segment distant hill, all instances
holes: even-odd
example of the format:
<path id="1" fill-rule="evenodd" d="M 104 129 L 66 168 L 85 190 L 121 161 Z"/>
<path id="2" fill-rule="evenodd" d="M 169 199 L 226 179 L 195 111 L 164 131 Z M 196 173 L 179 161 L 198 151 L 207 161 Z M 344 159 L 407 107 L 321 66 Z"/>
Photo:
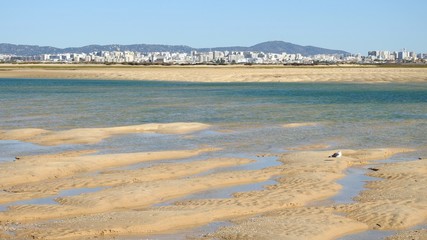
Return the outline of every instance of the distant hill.
<path id="1" fill-rule="evenodd" d="M 182 52 L 189 52 L 193 50 L 193 48 L 186 46 L 163 45 L 151 44 L 118 45 L 117 44 L 111 45 L 90 45 L 81 47 L 59 48 L 45 46 L 29 45 L 19 45 L 0 43 L 0 54 L 12 54 L 20 56 L 31 56 L 43 54 L 49 54 L 72 53 L 88 53 L 102 51 L 118 51 L 116 50 L 125 51 L 150 52 L 161 52 L 165 51 Z"/>
<path id="2" fill-rule="evenodd" d="M 252 51 L 259 51 L 275 53 L 279 53 L 283 52 L 295 54 L 293 53 L 299 53 L 306 56 L 308 55 L 325 54 L 348 54 L 350 53 L 340 50 L 334 50 L 322 48 L 311 46 L 303 46 L 290 43 L 281 41 L 268 41 L 270 42 L 265 42 L 257 44 L 251 47 L 250 47 Z"/>
<path id="3" fill-rule="evenodd" d="M 303 46 L 281 41 L 268 41 L 248 47 L 237 46 L 231 47 L 201 48 L 194 48 L 182 45 L 170 45 L 148 44 L 118 45 L 119 44 L 105 45 L 90 45 L 81 47 L 63 48 L 57 48 L 48 46 L 26 45 L 17 45 L 4 43 L 0 43 L 0 54 L 11 54 L 21 56 L 31 56 L 43 54 L 75 53 L 86 53 L 102 51 L 113 51 L 117 50 L 124 51 L 151 52 L 163 52 L 167 51 L 174 52 L 183 52 L 198 51 L 202 52 L 211 51 L 255 51 L 273 53 L 280 53 L 284 52 L 292 54 L 299 53 L 306 56 L 308 55 L 325 54 L 349 54 L 348 52 L 340 50 L 335 50 L 322 48 L 311 46 Z"/>

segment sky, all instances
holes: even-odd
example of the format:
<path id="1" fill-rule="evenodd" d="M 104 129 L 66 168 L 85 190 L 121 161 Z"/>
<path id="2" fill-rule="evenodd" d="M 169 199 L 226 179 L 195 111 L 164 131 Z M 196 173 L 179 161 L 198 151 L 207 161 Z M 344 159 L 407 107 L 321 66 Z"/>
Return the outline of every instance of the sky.
<path id="1" fill-rule="evenodd" d="M 384 50 L 399 51 L 404 48 L 410 51 L 427 53 L 427 0 L 421 0 L 115 0 L 2 0 L 0 6 L 0 43 L 22 44 L 61 47 L 78 47 L 93 44 L 154 44 L 185 45 L 193 47 L 251 46 L 264 41 L 279 40 L 296 44 L 343 50 L 353 53 L 367 54 L 368 50 Z"/>

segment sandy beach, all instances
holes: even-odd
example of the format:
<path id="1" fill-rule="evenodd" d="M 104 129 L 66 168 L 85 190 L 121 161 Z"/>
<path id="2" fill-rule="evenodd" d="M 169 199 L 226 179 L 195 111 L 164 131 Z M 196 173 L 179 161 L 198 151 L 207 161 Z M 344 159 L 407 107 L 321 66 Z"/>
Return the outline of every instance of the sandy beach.
<path id="1" fill-rule="evenodd" d="M 137 238 L 160 239 L 173 239 L 180 233 L 187 231 L 189 239 L 319 239 L 333 239 L 375 231 L 379 232 L 396 231 L 386 236 L 390 239 L 424 239 L 427 216 L 427 162 L 424 156 L 413 157 L 412 153 L 425 153 L 424 114 L 423 96 L 415 89 L 409 93 L 415 95 L 414 114 L 409 117 L 419 120 L 403 120 L 384 114 L 395 110 L 384 110 L 382 118 L 361 120 L 357 117 L 371 114 L 378 106 L 385 107 L 383 101 L 357 101 L 339 105 L 318 104 L 307 110 L 316 101 L 300 99 L 304 106 L 294 105 L 294 99 L 271 102 L 265 100 L 275 89 L 269 88 L 266 95 L 260 95 L 260 106 L 249 104 L 249 111 L 239 112 L 243 105 L 231 109 L 228 101 L 221 102 L 219 108 L 228 114 L 214 111 L 211 116 L 227 118 L 244 119 L 258 108 L 267 114 L 246 122 L 215 122 L 172 120 L 177 116 L 164 114 L 164 107 L 174 109 L 181 106 L 168 102 L 157 105 L 139 104 L 153 109 L 154 115 L 165 115 L 162 122 L 143 121 L 127 125 L 115 125 L 97 126 L 103 119 L 92 125 L 76 124 L 76 119 L 87 114 L 80 109 L 89 104 L 85 102 L 70 116 L 63 112 L 47 117 L 43 115 L 45 99 L 54 99 L 63 93 L 46 94 L 43 84 L 35 95 L 43 94 L 51 98 L 36 99 L 43 105 L 40 112 L 34 110 L 32 104 L 17 117 L 12 107 L 7 116 L 15 120 L 5 121 L 9 127 L 0 127 L 0 135 L 5 155 L 0 163 L 0 239 L 133 239 Z M 173 67 L 17 66 L 1 65 L 0 78 L 27 78 L 157 80 L 215 82 L 245 81 L 322 82 L 376 83 L 397 82 L 423 83 L 427 81 L 427 68 L 327 67 Z M 341 183 L 350 173 L 351 169 L 356 169 L 371 178 L 350 200 L 339 202 L 331 200 L 360 180 Z M 362 109 L 362 115 L 352 116 L 358 110 L 352 110 L 341 120 L 336 108 Z M 302 110 L 303 114 L 317 114 L 316 118 L 307 120 L 303 117 L 292 119 L 290 115 Z M 281 117 L 287 120 L 264 125 L 257 123 L 265 118 Z M 161 102 L 169 93 L 163 89 L 150 96 Z M 138 107 L 133 114 L 126 115 L 123 119 L 150 114 Z M 49 128 L 49 123 L 59 119 L 68 119 L 68 123 Z M 195 114 L 202 115 L 200 111 L 215 107 L 204 104 Z M 342 151 L 343 156 L 338 158 L 328 157 L 336 151 Z M 199 103 L 187 100 L 184 105 L 192 108 Z M 206 228 L 205 234 L 194 234 L 196 228 Z M 11 96 L 10 107 L 17 100 L 6 90 L 5 96 Z M 223 99 L 223 88 L 212 93 Z M 312 95 L 304 89 L 295 96 Z M 209 89 L 199 89 L 202 99 Z M 97 111 L 102 96 L 100 101 L 91 102 Z M 19 150 L 16 155 L 10 155 L 14 146 Z M 136 97 L 123 100 L 126 105 Z M 209 227 L 222 222 L 222 227 Z M 278 110 L 270 114 L 265 109 Z M 312 111 L 319 108 L 332 111 Z M 244 94 L 242 102 L 249 98 Z M 249 95 L 256 93 L 250 88 Z M 208 100 L 215 99 L 209 94 Z M 26 125 L 27 121 L 35 125 Z"/>
<path id="2" fill-rule="evenodd" d="M 46 198 L 64 190 L 86 188 L 95 190 L 74 196 L 56 197 L 55 204 L 25 204 L 12 205 L 0 213 L 0 236 L 4 239 L 80 239 L 106 237 L 146 236 L 177 231 L 196 227 L 219 221 L 231 221 L 232 225 L 200 237 L 206 239 L 332 239 L 352 233 L 375 229 L 405 229 L 423 223 L 427 217 L 426 175 L 427 161 L 419 160 L 380 165 L 376 171 L 370 171 L 369 175 L 381 179 L 368 184 L 368 189 L 360 194 L 354 203 L 337 205 L 315 205 L 314 203 L 335 196 L 343 187 L 335 181 L 344 177 L 347 168 L 361 166 L 402 153 L 410 152 L 415 149 L 397 148 L 371 149 L 342 149 L 343 158 L 329 158 L 330 153 L 337 150 L 299 150 L 278 155 L 279 165 L 255 170 L 216 171 L 201 175 L 197 174 L 211 170 L 248 164 L 254 160 L 239 158 L 216 158 L 187 162 L 162 163 L 148 167 L 123 169 L 118 168 L 142 162 L 152 162 L 167 159 L 182 159 L 221 149 L 202 148 L 198 149 L 156 152 L 97 154 L 95 150 L 73 151 L 47 155 L 21 156 L 16 161 L 0 164 L 2 178 L 0 195 L 2 204 L 29 199 Z M 275 183 L 262 189 L 235 193 L 229 198 L 184 199 L 193 194 L 215 189 L 267 181 L 275 178 Z M 22 129 L 23 135 L 19 129 L 12 132 L 3 130 L 3 138 L 38 142 L 44 136 L 51 138 L 62 133 L 46 131 Z M 109 128 L 96 129 L 100 134 L 90 142 L 108 137 L 110 133 L 121 134 L 140 131 L 143 127 L 128 126 L 116 128 L 122 131 L 113 131 Z M 169 132 L 177 133 L 192 132 L 183 123 L 175 123 Z M 81 139 L 81 131 L 69 130 L 66 135 L 71 139 Z M 55 137 L 56 144 L 67 143 L 64 139 Z M 293 125 L 289 127 L 313 126 L 309 123 Z M 170 204 L 158 205 L 164 202 L 182 198 Z"/>
<path id="3" fill-rule="evenodd" d="M 427 67 L 398 67 L 350 66 L 320 66 L 298 67 L 276 66 L 119 66 L 89 65 L 40 64 L 42 65 L 20 64 L 0 64 L 0 78 L 42 78 L 65 79 L 92 79 L 115 80 L 144 80 L 177 81 L 204 82 L 348 82 L 371 83 L 394 82 L 427 82 Z"/>

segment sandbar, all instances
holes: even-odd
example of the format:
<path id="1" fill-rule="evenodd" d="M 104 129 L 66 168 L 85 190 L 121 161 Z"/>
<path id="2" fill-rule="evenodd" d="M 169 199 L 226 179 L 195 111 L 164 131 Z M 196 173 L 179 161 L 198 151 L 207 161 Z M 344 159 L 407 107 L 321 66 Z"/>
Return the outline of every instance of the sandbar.
<path id="1" fill-rule="evenodd" d="M 197 161 L 181 163 L 163 163 L 144 168 L 125 170 L 110 170 L 102 171 L 97 174 L 79 174 L 68 177 L 48 179 L 35 182 L 28 182 L 4 188 L 0 195 L 0 203 L 4 203 L 27 199 L 48 197 L 54 195 L 63 190 L 84 188 L 107 187 L 136 183 L 175 179 L 186 176 L 199 173 L 213 169 L 240 165 L 252 162 L 254 160 L 235 158 L 216 158 L 214 159 L 208 159 L 201 161 Z"/>
<path id="2" fill-rule="evenodd" d="M 56 157 L 56 154 L 52 157 L 24 156 L 19 160 L 14 162 L 0 163 L 0 174 L 2 178 L 0 185 L 1 188 L 9 187 L 15 185 L 65 177 L 80 173 L 90 172 L 112 167 L 124 166 L 141 162 L 171 159 L 181 159 L 196 156 L 202 153 L 217 150 L 213 148 L 202 148 L 204 149 L 185 150 L 150 152 L 124 153 L 95 155 L 62 156 Z"/>
<path id="3" fill-rule="evenodd" d="M 319 123 L 313 122 L 301 122 L 299 123 L 291 123 L 283 124 L 282 127 L 287 128 L 292 128 L 309 127 L 313 127 L 319 125 Z"/>
<path id="4" fill-rule="evenodd" d="M 33 78 L 44 79 L 48 78 L 55 79 L 91 79 L 114 80 L 144 80 L 167 81 L 212 82 L 340 82 L 375 83 L 400 82 L 427 82 L 427 67 L 406 67 L 352 66 L 289 67 L 283 66 L 190 66 L 118 66 L 86 65 L 43 64 L 39 65 L 29 64 L 1 64 L 0 78 Z"/>
<path id="5" fill-rule="evenodd" d="M 104 139 L 108 138 L 115 135 L 120 135 L 134 133 L 148 133 L 171 134 L 185 134 L 203 130 L 211 127 L 207 124 L 191 122 L 193 123 L 153 123 L 138 125 L 98 128 L 81 128 L 66 130 L 56 131 L 34 128 L 3 130 L 0 129 L 0 140 L 17 140 L 39 144 L 48 146 L 64 144 L 94 144 L 99 142 Z"/>

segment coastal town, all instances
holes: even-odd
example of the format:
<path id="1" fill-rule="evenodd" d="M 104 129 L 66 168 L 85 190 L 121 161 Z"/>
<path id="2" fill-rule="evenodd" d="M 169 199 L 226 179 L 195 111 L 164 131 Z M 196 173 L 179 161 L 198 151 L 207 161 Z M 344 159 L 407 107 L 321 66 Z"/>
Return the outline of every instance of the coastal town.
<path id="1" fill-rule="evenodd" d="M 411 63 L 427 64 L 427 53 L 419 53 L 408 51 L 404 49 L 400 51 L 369 51 L 366 56 L 359 54 L 322 54 L 307 56 L 300 54 L 255 52 L 251 51 L 214 51 L 200 52 L 196 51 L 186 52 L 146 52 L 124 51 L 118 49 L 114 51 L 102 51 L 87 53 L 72 53 L 50 54 L 44 54 L 32 56 L 20 56 L 0 53 L 0 63 L 32 63 L 88 63 L 111 64 L 133 64 L 137 65 L 152 64 L 178 65 L 217 64 L 299 64 L 305 65 L 320 64 L 338 64 L 343 63 L 352 64 Z"/>

